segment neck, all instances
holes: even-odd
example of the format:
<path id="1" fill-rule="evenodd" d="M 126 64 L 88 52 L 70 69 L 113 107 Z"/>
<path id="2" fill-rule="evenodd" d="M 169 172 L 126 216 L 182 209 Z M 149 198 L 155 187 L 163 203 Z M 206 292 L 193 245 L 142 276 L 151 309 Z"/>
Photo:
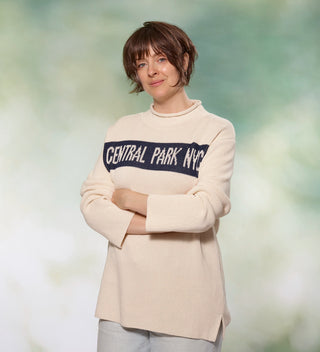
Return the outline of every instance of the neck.
<path id="1" fill-rule="evenodd" d="M 183 87 L 181 90 L 171 97 L 164 100 L 163 101 L 154 99 L 153 104 L 153 106 L 154 110 L 160 113 L 175 113 L 188 109 L 192 104 L 192 102 L 188 97 Z"/>

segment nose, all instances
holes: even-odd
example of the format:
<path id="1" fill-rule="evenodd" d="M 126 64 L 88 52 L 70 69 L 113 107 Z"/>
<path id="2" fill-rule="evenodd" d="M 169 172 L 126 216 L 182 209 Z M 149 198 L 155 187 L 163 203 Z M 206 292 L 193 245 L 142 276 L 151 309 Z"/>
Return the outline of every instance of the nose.
<path id="1" fill-rule="evenodd" d="M 148 75 L 151 77 L 155 76 L 157 73 L 158 72 L 156 66 L 152 63 L 151 62 L 148 66 Z"/>

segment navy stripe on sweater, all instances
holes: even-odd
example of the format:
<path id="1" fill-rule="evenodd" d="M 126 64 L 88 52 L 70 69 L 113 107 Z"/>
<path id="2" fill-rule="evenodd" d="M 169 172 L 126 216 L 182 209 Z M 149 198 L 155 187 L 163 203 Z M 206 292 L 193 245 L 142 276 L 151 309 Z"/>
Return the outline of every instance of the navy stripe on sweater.
<path id="1" fill-rule="evenodd" d="M 171 171 L 197 177 L 200 164 L 206 153 L 209 146 L 208 144 L 200 145 L 194 142 L 189 144 L 187 143 L 159 143 L 134 140 L 122 140 L 124 141 L 106 142 L 104 146 L 103 158 L 104 164 L 108 171 L 121 167 L 126 166 L 136 167 L 144 169 L 154 170 Z"/>

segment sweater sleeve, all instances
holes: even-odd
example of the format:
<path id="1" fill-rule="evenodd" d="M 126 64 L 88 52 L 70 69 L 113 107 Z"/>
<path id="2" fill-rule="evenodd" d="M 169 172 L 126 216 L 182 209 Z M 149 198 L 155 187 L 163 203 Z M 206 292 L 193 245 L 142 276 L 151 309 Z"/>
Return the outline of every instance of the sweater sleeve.
<path id="1" fill-rule="evenodd" d="M 103 151 L 102 151 L 94 168 L 90 173 L 82 185 L 80 192 L 81 198 L 80 208 L 85 220 L 90 227 L 108 239 L 113 244 L 121 249 L 123 244 L 128 227 L 134 215 L 134 212 L 123 210 L 116 206 L 111 200 L 115 188 L 109 172 L 104 165 L 103 160 Z"/>
<path id="2" fill-rule="evenodd" d="M 235 147 L 235 132 L 232 122 L 228 121 L 211 142 L 206 154 L 201 163 L 199 168 L 198 181 L 186 194 L 169 194 L 164 195 L 160 194 L 149 194 L 147 201 L 147 207 L 146 228 L 147 232 L 165 232 L 169 231 L 178 232 L 196 233 L 203 232 L 212 227 L 217 219 L 229 213 L 231 206 L 229 197 L 230 191 L 230 181 L 233 171 Z"/>

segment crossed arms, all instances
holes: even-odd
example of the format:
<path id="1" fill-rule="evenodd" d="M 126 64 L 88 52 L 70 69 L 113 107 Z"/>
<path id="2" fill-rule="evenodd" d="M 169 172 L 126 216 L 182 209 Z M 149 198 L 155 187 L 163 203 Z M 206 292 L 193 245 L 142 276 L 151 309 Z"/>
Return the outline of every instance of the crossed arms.
<path id="1" fill-rule="evenodd" d="M 81 187 L 80 193 L 82 197 L 80 208 L 88 225 L 106 238 L 117 247 L 122 248 L 126 235 L 143 235 L 153 233 L 178 232 L 185 233 L 203 233 L 213 226 L 217 219 L 225 215 L 230 211 L 231 205 L 229 197 L 230 187 L 230 181 L 233 171 L 233 167 L 235 147 L 235 133 L 231 123 L 226 123 L 214 137 L 200 166 L 197 182 L 186 194 L 142 194 L 126 188 L 116 189 L 111 179 L 110 173 L 106 170 L 101 153 L 95 167 Z"/>

